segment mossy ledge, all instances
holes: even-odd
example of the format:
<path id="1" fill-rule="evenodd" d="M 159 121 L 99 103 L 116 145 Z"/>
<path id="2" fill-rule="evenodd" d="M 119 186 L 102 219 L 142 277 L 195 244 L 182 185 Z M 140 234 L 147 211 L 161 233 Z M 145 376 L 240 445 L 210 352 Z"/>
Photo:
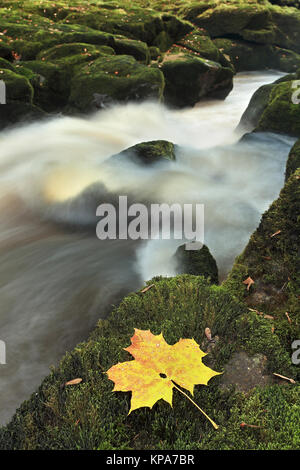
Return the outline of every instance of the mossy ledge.
<path id="1" fill-rule="evenodd" d="M 262 354 L 267 358 L 267 373 L 276 372 L 295 378 L 296 372 L 276 333 L 272 333 L 269 321 L 251 312 L 222 287 L 212 286 L 202 276 L 182 275 L 171 278 L 157 277 L 148 282 L 155 285 L 145 293 L 132 293 L 111 313 L 107 320 L 102 320 L 87 341 L 80 344 L 72 351 L 66 354 L 57 368 L 53 368 L 36 393 L 18 409 L 10 424 L 0 430 L 0 449 L 235 449 L 257 449 L 300 448 L 300 436 L 297 424 L 299 417 L 299 388 L 290 384 L 283 387 L 273 383 L 264 388 L 254 388 L 246 394 L 234 390 L 234 386 L 225 388 L 220 387 L 222 376 L 214 377 L 207 386 L 195 386 L 194 400 L 221 426 L 217 433 L 195 407 L 175 391 L 173 408 L 161 400 L 152 409 L 142 408 L 128 416 L 130 393 L 112 393 L 113 385 L 105 373 L 112 365 L 130 359 L 130 355 L 122 349 L 129 345 L 134 328 L 149 329 L 155 334 L 162 332 L 167 342 L 172 345 L 181 338 L 193 338 L 206 350 L 204 330 L 207 326 L 218 340 L 204 360 L 208 365 L 221 372 L 236 351 L 244 351 L 251 355 Z M 243 421 L 261 426 L 258 430 L 242 430 L 239 424 Z M 82 384 L 64 388 L 64 382 L 77 377 L 83 378 Z"/>

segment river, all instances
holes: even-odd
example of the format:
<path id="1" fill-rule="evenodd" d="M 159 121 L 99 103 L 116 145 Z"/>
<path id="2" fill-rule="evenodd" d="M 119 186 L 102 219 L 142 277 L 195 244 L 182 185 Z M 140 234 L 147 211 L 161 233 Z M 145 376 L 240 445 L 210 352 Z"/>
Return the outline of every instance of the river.
<path id="1" fill-rule="evenodd" d="M 235 78 L 234 89 L 225 101 L 203 101 L 192 109 L 172 110 L 156 103 L 128 104 L 105 110 L 87 119 L 58 117 L 47 122 L 20 127 L 0 134 L 0 338 L 6 345 L 6 365 L 0 365 L 0 423 L 7 422 L 19 404 L 33 392 L 52 365 L 78 342 L 85 339 L 100 317 L 104 316 L 125 294 L 141 287 L 146 280 L 157 274 L 172 275 L 176 273 L 173 255 L 180 241 L 156 240 L 145 242 L 126 240 L 99 241 L 95 232 L 95 209 L 102 199 L 108 201 L 125 194 L 135 201 L 178 202 L 197 202 L 205 205 L 205 242 L 217 260 L 221 280 L 228 274 L 235 257 L 241 252 L 259 222 L 261 214 L 278 195 L 284 181 L 284 167 L 293 139 L 273 134 L 256 134 L 247 142 L 237 143 L 241 136 L 236 127 L 254 91 L 262 85 L 273 81 L 283 74 L 275 72 L 239 73 Z M 104 163 L 108 157 L 136 143 L 163 138 L 179 145 L 175 162 L 142 167 L 127 162 L 119 168 Z"/>

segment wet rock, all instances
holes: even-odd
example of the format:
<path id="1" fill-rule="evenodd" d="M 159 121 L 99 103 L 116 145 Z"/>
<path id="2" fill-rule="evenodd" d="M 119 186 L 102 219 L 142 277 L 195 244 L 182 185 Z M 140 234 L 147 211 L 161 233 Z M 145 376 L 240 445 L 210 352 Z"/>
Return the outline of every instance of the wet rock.
<path id="1" fill-rule="evenodd" d="M 199 250 L 186 250 L 185 245 L 181 245 L 177 250 L 174 256 L 176 260 L 177 264 L 177 272 L 180 274 L 186 274 L 201 275 L 210 279 L 211 284 L 218 284 L 218 270 L 217 265 L 215 260 L 211 254 L 207 246 L 205 245 Z"/>
<path id="2" fill-rule="evenodd" d="M 144 142 L 131 147 L 125 150 L 114 156 L 110 157 L 109 162 L 120 162 L 125 159 L 128 159 L 137 163 L 146 165 L 153 164 L 160 161 L 167 160 L 176 161 L 175 150 L 175 145 L 170 142 L 162 140 L 155 140 L 157 141 Z"/>
<path id="3" fill-rule="evenodd" d="M 198 54 L 187 51 L 181 47 L 174 46 L 165 56 L 161 65 L 161 69 L 165 78 L 165 88 L 164 95 L 166 102 L 173 106 L 178 107 L 193 106 L 204 97 L 210 97 L 218 99 L 224 99 L 232 89 L 233 85 L 233 71 L 229 68 L 222 67 L 219 63 L 204 59 Z"/>
<path id="4" fill-rule="evenodd" d="M 257 386 L 265 386 L 273 382 L 273 378 L 265 372 L 265 369 L 267 361 L 267 357 L 261 354 L 256 354 L 251 357 L 244 352 L 235 352 L 225 367 L 224 373 L 221 379 L 221 388 L 229 388 L 233 385 L 238 391 L 247 392 Z"/>
<path id="5" fill-rule="evenodd" d="M 255 92 L 249 104 L 240 121 L 240 126 L 250 129 L 255 127 L 257 131 L 267 131 L 287 134 L 293 136 L 300 137 L 300 107 L 298 104 L 299 91 L 297 91 L 297 82 L 299 76 L 299 71 L 295 74 L 291 74 L 278 80 L 272 84 L 263 86 Z"/>
<path id="6" fill-rule="evenodd" d="M 292 148 L 289 154 L 286 166 L 285 178 L 286 182 L 292 174 L 300 167 L 300 139 L 299 139 Z"/>
<path id="7" fill-rule="evenodd" d="M 97 59 L 91 64 L 88 64 L 82 67 L 76 72 L 71 81 L 71 91 L 69 101 L 69 105 L 77 109 L 81 112 L 89 112 L 98 109 L 95 100 L 95 94 L 105 95 L 115 102 L 139 101 L 145 99 L 151 99 L 161 100 L 164 86 L 164 79 L 163 75 L 159 69 L 148 67 L 136 61 L 133 57 L 125 55 L 119 56 L 108 56 Z"/>

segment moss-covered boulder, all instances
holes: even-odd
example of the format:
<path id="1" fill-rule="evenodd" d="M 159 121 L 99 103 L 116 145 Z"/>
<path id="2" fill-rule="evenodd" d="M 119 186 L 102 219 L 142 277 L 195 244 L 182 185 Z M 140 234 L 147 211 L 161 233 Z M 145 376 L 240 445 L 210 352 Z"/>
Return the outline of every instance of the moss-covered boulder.
<path id="1" fill-rule="evenodd" d="M 296 52 L 300 52 L 300 12 L 295 9 L 286 9 L 271 5 L 269 2 L 252 1 L 251 3 L 244 1 L 235 0 L 230 2 L 217 1 L 213 2 L 207 2 L 202 9 L 195 8 L 194 5 L 184 7 L 181 12 L 183 16 L 198 26 L 206 29 L 212 37 L 230 37 L 236 39 L 241 39 L 260 44 L 270 44 L 292 50 Z"/>
<path id="2" fill-rule="evenodd" d="M 0 105 L 0 130 L 10 127 L 16 124 L 23 125 L 27 124 L 34 121 L 40 120 L 43 118 L 47 117 L 47 114 L 39 108 L 32 104 L 19 102 L 15 102 L 13 103 Z"/>
<path id="3" fill-rule="evenodd" d="M 268 85 L 264 85 L 257 90 L 252 96 L 248 106 L 242 116 L 239 125 L 239 127 L 246 129 L 251 130 L 258 126 L 258 124 L 263 112 L 266 108 L 268 104 L 270 95 L 274 87 L 274 84 L 270 84 Z"/>
<path id="4" fill-rule="evenodd" d="M 199 250 L 186 250 L 186 245 L 181 245 L 177 250 L 175 254 L 176 263 L 177 267 L 177 272 L 181 274 L 187 274 L 200 275 L 205 277 L 209 279 L 212 284 L 218 284 L 218 270 L 216 262 L 214 258 L 211 254 L 207 246 L 205 245 Z"/>
<path id="5" fill-rule="evenodd" d="M 218 48 L 211 39 L 208 33 L 204 29 L 195 28 L 195 29 L 179 40 L 177 44 L 187 49 L 195 52 L 200 54 L 204 58 L 217 62 L 219 62 L 220 57 L 220 53 Z"/>
<path id="6" fill-rule="evenodd" d="M 241 119 L 240 124 L 243 128 L 250 129 L 256 128 L 256 130 L 283 133 L 293 136 L 300 136 L 300 110 L 299 99 L 300 95 L 299 86 L 299 71 L 295 74 L 290 74 L 279 79 L 272 84 L 263 86 L 256 91 L 251 99 L 249 104 Z"/>
<path id="7" fill-rule="evenodd" d="M 294 72 L 299 68 L 300 62 L 300 54 L 275 46 L 267 44 L 257 44 L 237 39 L 217 38 L 213 42 L 218 49 L 230 62 L 233 65 L 236 72 L 244 71 L 259 70 L 271 68 L 277 69 L 286 72 Z"/>
<path id="8" fill-rule="evenodd" d="M 233 269 L 224 285 L 240 299 L 246 302 L 248 306 L 274 318 L 274 330 L 287 352 L 291 352 L 291 343 L 300 337 L 300 319 L 299 296 L 300 282 L 299 271 L 300 235 L 300 220 L 299 216 L 300 198 L 300 172 L 298 168 L 288 179 L 278 198 L 263 215 L 259 227 L 253 234 L 243 253 L 236 259 Z M 247 289 L 243 282 L 249 278 L 255 282 Z M 290 163 L 286 171 L 290 172 Z M 300 372 L 298 367 L 298 376 L 300 379 Z"/>
<path id="9" fill-rule="evenodd" d="M 109 46 L 100 46 L 83 43 L 71 43 L 69 44 L 61 44 L 54 46 L 48 50 L 42 51 L 36 56 L 38 60 L 54 62 L 58 63 L 62 67 L 66 68 L 68 67 L 77 65 L 83 62 L 89 61 L 90 62 L 103 55 L 114 55 L 114 49 Z"/>
<path id="10" fill-rule="evenodd" d="M 175 150 L 175 146 L 173 143 L 163 140 L 157 140 L 155 141 L 143 142 L 124 150 L 118 154 L 110 157 L 108 161 L 112 163 L 114 162 L 118 163 L 124 161 L 124 159 L 133 161 L 139 164 L 147 165 L 156 163 L 164 160 L 175 161 L 176 159 Z"/>
<path id="11" fill-rule="evenodd" d="M 109 104 L 125 101 L 137 101 L 145 99 L 152 99 L 161 100 L 164 87 L 164 76 L 158 68 L 151 68 L 137 62 L 133 57 L 124 55 L 125 56 L 109 56 L 95 60 L 92 64 L 84 66 L 73 76 L 71 83 L 71 92 L 69 102 L 70 105 L 82 112 L 87 112 L 104 107 L 105 103 Z"/>
<path id="12" fill-rule="evenodd" d="M 300 105 L 293 97 L 295 90 L 293 86 L 297 81 L 291 80 L 292 81 L 283 82 L 276 85 L 272 90 L 269 97 L 267 105 L 260 118 L 257 129 L 263 131 L 270 131 L 284 133 L 294 136 L 300 137 Z"/>
<path id="13" fill-rule="evenodd" d="M 181 338 L 194 338 L 201 347 L 210 351 L 204 361 L 216 370 L 223 371 L 230 358 L 239 351 L 252 355 L 263 354 L 266 358 L 266 373 L 278 372 L 293 377 L 296 373 L 290 362 L 289 356 L 282 348 L 276 333 L 272 333 L 269 321 L 248 310 L 245 306 L 234 300 L 224 288 L 210 285 L 201 277 L 185 275 L 167 279 L 157 278 L 150 281 L 154 286 L 145 293 L 134 293 L 126 297 L 119 307 L 105 320 L 100 322 L 90 338 L 65 356 L 58 367 L 53 369 L 37 391 L 19 409 L 9 425 L 0 431 L 0 449 L 7 449 L 219 449 L 244 449 L 291 448 L 300 443 L 296 424 L 299 417 L 299 389 L 290 384 L 283 387 L 276 385 L 250 390 L 247 396 L 234 390 L 234 383 L 221 388 L 222 376 L 213 378 L 207 387 L 196 385 L 193 399 L 221 426 L 217 434 L 211 425 L 191 403 L 175 390 L 173 408 L 161 400 L 152 409 L 142 408 L 134 411 L 128 416 L 130 393 L 112 393 L 113 385 L 105 373 L 113 364 L 133 359 L 123 348 L 129 345 L 135 328 L 149 329 L 155 334 L 162 333 L 168 344 L 173 344 Z M 242 421 L 261 426 L 255 433 L 240 428 Z M 212 348 L 206 343 L 205 328 L 210 328 L 212 337 L 216 340 Z M 82 378 L 82 382 L 75 386 L 64 387 L 65 382 L 78 377 Z M 287 432 L 277 434 L 278 428 Z"/>
<path id="14" fill-rule="evenodd" d="M 7 103 L 10 103 L 16 101 L 27 103 L 32 103 L 33 93 L 33 89 L 29 81 L 26 77 L 22 76 L 7 68 L 0 68 L 0 74 L 1 80 L 5 81 L 6 89 L 6 99 Z"/>
<path id="15" fill-rule="evenodd" d="M 12 61 L 13 59 L 12 48 L 6 44 L 5 45 L 2 41 L 0 44 L 0 57 L 4 59 Z"/>
<path id="16" fill-rule="evenodd" d="M 289 154 L 286 166 L 285 178 L 286 182 L 292 174 L 300 167 L 300 139 L 299 139 L 292 148 Z"/>
<path id="17" fill-rule="evenodd" d="M 150 53 L 149 48 L 146 43 L 139 40 L 129 39 L 125 37 L 121 36 L 114 36 L 114 42 L 113 47 L 117 54 L 124 55 L 129 55 L 133 56 L 136 60 L 140 61 L 148 65 L 150 61 Z"/>
<path id="18" fill-rule="evenodd" d="M 62 67 L 59 63 L 40 60 L 36 60 L 32 61 L 24 61 L 19 63 L 18 70 L 20 74 L 27 74 L 29 80 L 34 90 L 33 103 L 47 112 L 56 112 L 63 111 L 68 101 L 70 90 L 70 82 L 72 71 L 66 67 Z M 32 75 L 29 77 L 27 71 L 31 71 Z"/>
<path id="19" fill-rule="evenodd" d="M 165 91 L 164 95 L 167 103 L 177 107 L 193 106 L 204 97 L 211 97 L 219 99 L 224 99 L 232 89 L 233 85 L 232 79 L 233 75 L 232 69 L 223 67 L 218 63 L 204 59 L 197 53 L 187 51 L 181 47 L 175 46 L 165 56 L 163 61 L 160 66 L 165 78 Z"/>

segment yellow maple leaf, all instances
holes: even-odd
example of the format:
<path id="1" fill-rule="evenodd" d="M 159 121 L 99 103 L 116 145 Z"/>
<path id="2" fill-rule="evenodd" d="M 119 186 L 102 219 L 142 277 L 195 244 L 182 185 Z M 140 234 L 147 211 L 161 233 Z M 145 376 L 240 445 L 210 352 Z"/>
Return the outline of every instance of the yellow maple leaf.
<path id="1" fill-rule="evenodd" d="M 177 389 L 189 399 L 211 422 L 217 428 L 216 424 L 192 401 L 190 397 L 181 390 L 178 386 L 185 388 L 193 395 L 194 386 L 198 384 L 206 385 L 212 377 L 220 374 L 203 364 L 202 359 L 206 354 L 193 339 L 181 339 L 174 345 L 167 344 L 162 335 L 153 335 L 150 330 L 143 330 L 135 329 L 135 333 L 131 339 L 131 345 L 124 349 L 132 355 L 135 360 L 119 363 L 111 367 L 107 372 L 109 379 L 115 383 L 113 391 L 132 392 L 130 413 L 134 410 L 141 407 L 152 407 L 159 399 L 163 399 L 172 406 L 173 388 Z"/>

